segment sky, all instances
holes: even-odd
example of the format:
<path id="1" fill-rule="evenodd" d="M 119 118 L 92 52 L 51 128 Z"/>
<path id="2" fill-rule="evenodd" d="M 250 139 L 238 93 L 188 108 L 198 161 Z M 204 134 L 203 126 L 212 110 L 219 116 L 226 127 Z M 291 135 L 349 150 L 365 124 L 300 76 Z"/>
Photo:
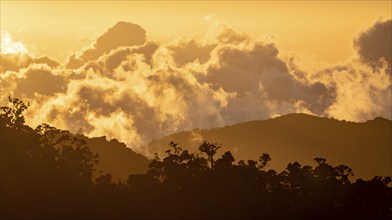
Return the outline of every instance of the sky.
<path id="1" fill-rule="evenodd" d="M 239 31 L 249 33 L 253 37 L 269 36 L 275 40 L 283 55 L 288 55 L 294 53 L 301 58 L 303 64 L 312 67 L 310 63 L 314 64 L 344 62 L 353 55 L 352 40 L 358 33 L 378 20 L 391 18 L 391 1 L 385 1 L 266 1 L 218 1 L 212 2 L 198 1 L 194 2 L 136 1 L 121 1 L 117 2 L 98 1 L 1 1 L 1 30 L 9 32 L 15 39 L 24 43 L 29 51 L 38 55 L 47 55 L 61 62 L 66 61 L 69 55 L 91 44 L 99 35 L 119 21 L 129 21 L 140 25 L 147 30 L 147 35 L 153 39 L 167 41 L 180 36 L 203 36 L 208 30 L 211 24 L 211 20 L 217 20 L 232 26 Z"/>
<path id="2" fill-rule="evenodd" d="M 391 40 L 391 1 L 311 1 L 187 2 L 82 1 L 1 1 L 1 28 L 0 105 L 7 104 L 7 96 L 17 97 L 31 104 L 26 114 L 26 123 L 34 127 L 42 123 L 48 123 L 59 128 L 83 133 L 89 136 L 105 136 L 118 139 L 139 153 L 148 154 L 143 147 L 152 140 L 177 132 L 197 128 L 208 128 L 225 126 L 247 121 L 268 119 L 291 113 L 302 113 L 356 122 L 361 122 L 380 117 L 392 119 Z"/>

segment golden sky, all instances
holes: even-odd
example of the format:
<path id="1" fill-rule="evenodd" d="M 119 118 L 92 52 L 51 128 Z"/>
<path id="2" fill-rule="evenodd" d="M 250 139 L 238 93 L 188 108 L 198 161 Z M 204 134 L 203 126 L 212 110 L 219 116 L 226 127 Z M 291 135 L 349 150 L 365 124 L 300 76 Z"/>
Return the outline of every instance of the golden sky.
<path id="1" fill-rule="evenodd" d="M 358 33 L 378 20 L 383 20 L 391 18 L 391 1 L 280 1 L 276 2 L 266 1 L 224 1 L 208 2 L 202 1 L 188 2 L 172 1 L 174 2 L 154 1 L 141 2 L 125 1 L 114 2 L 110 1 L 64 1 L 60 2 L 50 1 L 1 1 L 1 31 L 8 31 L 14 40 L 23 42 L 26 46 L 27 50 L 36 55 L 47 55 L 62 62 L 66 61 L 69 55 L 93 43 L 95 39 L 118 21 L 127 21 L 141 25 L 147 32 L 149 39 L 168 40 L 182 36 L 192 37 L 197 36 L 202 36 L 207 32 L 212 21 L 218 21 L 226 24 L 241 32 L 249 33 L 252 37 L 270 36 L 276 42 L 282 56 L 293 53 L 298 57 L 300 62 L 307 66 L 347 61 L 353 54 L 352 43 L 353 39 Z"/>

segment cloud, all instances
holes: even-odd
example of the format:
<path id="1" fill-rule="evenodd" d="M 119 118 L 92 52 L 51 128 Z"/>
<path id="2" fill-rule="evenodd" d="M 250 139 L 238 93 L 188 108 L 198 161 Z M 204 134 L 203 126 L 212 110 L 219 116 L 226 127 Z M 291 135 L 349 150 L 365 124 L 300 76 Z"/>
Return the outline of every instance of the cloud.
<path id="1" fill-rule="evenodd" d="M 23 54 L 28 52 L 25 46 L 22 42 L 14 42 L 11 36 L 8 32 L 3 32 L 2 30 L 1 35 L 0 54 Z"/>
<path id="2" fill-rule="evenodd" d="M 52 68 L 57 67 L 61 64 L 60 63 L 50 58 L 45 56 L 37 58 L 34 58 L 30 55 L 26 53 L 22 54 L 1 54 L 0 61 L 1 65 L 0 66 L 0 74 L 4 73 L 7 71 L 18 71 L 24 68 L 26 68 L 32 64 L 45 64 Z"/>
<path id="3" fill-rule="evenodd" d="M 33 63 L 40 64 L 45 64 L 52 68 L 58 67 L 60 64 L 59 62 L 46 56 L 42 56 L 44 57 L 40 57 L 33 60 Z"/>
<path id="4" fill-rule="evenodd" d="M 19 72 L 11 71 L 2 74 L 0 84 L 2 88 L 2 93 L 1 98 L 3 98 L 10 95 L 24 99 L 26 98 L 35 99 L 33 98 L 41 99 L 38 97 L 47 97 L 55 95 L 57 93 L 62 93 L 66 91 L 67 83 L 66 77 L 61 75 L 55 70 L 46 64 L 32 64 L 27 68 L 19 70 Z"/>
<path id="5" fill-rule="evenodd" d="M 4 73 L 7 71 L 18 71 L 19 69 L 28 67 L 33 61 L 33 59 L 27 54 L 1 54 L 0 59 L 1 64 L 0 69 L 0 73 Z"/>
<path id="6" fill-rule="evenodd" d="M 146 39 L 144 30 L 140 26 L 121 21 L 96 40 L 93 48 L 71 57 L 70 62 L 64 66 L 47 58 L 13 58 L 18 67 L 10 67 L 0 75 L 2 90 L 2 102 L 9 94 L 22 97 L 32 104 L 27 113 L 27 122 L 33 126 L 46 122 L 58 127 L 76 132 L 80 129 L 88 136 L 105 136 L 120 140 L 136 151 L 150 156 L 154 153 L 142 148 L 152 140 L 175 132 L 197 128 L 208 128 L 222 126 L 250 120 L 264 119 L 295 112 L 300 112 L 355 121 L 364 121 L 379 116 L 391 119 L 391 85 L 390 70 L 386 61 L 375 61 L 378 65 L 370 65 L 363 59 L 355 59 L 337 66 L 322 67 L 316 72 L 304 72 L 291 60 L 284 60 L 279 57 L 279 50 L 274 43 L 252 38 L 244 33 L 239 33 L 225 25 L 214 23 L 205 37 L 200 39 L 179 38 L 167 43 L 161 43 Z"/>
<path id="7" fill-rule="evenodd" d="M 392 89 L 392 81 L 390 73 L 390 69 L 386 63 L 378 63 L 379 67 L 370 66 L 357 60 L 355 60 L 343 65 L 326 68 L 320 71 L 313 76 L 313 79 L 323 83 L 335 92 L 336 96 L 332 103 L 328 107 L 325 111 L 325 115 L 341 120 L 358 121 L 364 121 L 372 119 L 376 117 L 392 118 L 392 97 L 391 93 Z"/>
<path id="8" fill-rule="evenodd" d="M 321 112 L 325 109 L 320 109 L 330 101 L 323 97 L 330 92 L 327 89 L 323 84 L 318 82 L 312 83 L 305 83 L 298 80 L 291 74 L 288 65 L 278 57 L 278 51 L 274 44 L 266 44 L 262 42 L 255 41 L 251 43 L 243 45 L 226 45 L 216 49 L 218 63 L 209 67 L 206 75 L 199 78 L 203 81 L 207 82 L 217 87 L 221 87 L 224 91 L 236 94 L 236 99 L 232 100 L 235 104 L 229 103 L 229 109 L 225 109 L 226 115 L 229 111 L 230 107 L 238 111 L 238 105 L 243 106 L 246 114 L 236 113 L 236 115 L 242 115 L 248 119 L 249 115 L 260 116 L 252 118 L 267 118 L 271 116 L 272 112 L 280 111 L 279 108 L 275 109 L 270 108 L 280 102 L 283 106 L 293 104 L 300 100 L 308 103 L 310 109 L 317 112 Z M 243 121 L 241 118 L 233 121 L 234 122 Z M 251 115 L 252 108 L 255 112 Z"/>
<path id="9" fill-rule="evenodd" d="M 379 21 L 375 23 L 372 27 L 359 35 L 354 41 L 354 45 L 360 57 L 366 62 L 377 62 L 380 58 L 384 58 L 391 66 L 392 49 L 391 51 L 392 45 L 391 46 L 392 32 L 392 20 L 387 20 L 385 21 Z"/>
<path id="10" fill-rule="evenodd" d="M 66 66 L 69 68 L 78 68 L 88 61 L 95 60 L 102 55 L 120 47 L 128 46 L 143 45 L 146 40 L 145 30 L 138 25 L 132 23 L 126 22 L 118 22 L 105 33 L 98 38 L 94 44 L 92 48 L 84 50 L 80 56 L 74 55 L 71 56 Z"/>
<path id="11" fill-rule="evenodd" d="M 174 59 L 174 60 L 178 66 L 182 66 L 188 63 L 193 62 L 197 60 L 200 63 L 204 63 L 206 62 L 210 59 L 211 55 L 211 51 L 218 45 L 214 44 L 204 44 L 193 39 L 190 40 L 188 39 L 183 38 L 178 41 L 176 41 L 167 45 L 167 47 L 171 52 Z"/>
<path id="12" fill-rule="evenodd" d="M 49 68 L 45 68 L 44 66 L 40 67 L 33 66 L 33 67 L 27 69 L 23 78 L 21 78 L 17 81 L 14 96 L 31 98 L 37 93 L 41 95 L 50 96 L 54 95 L 55 93 L 59 93 L 64 92 L 67 84 L 65 79 L 61 76 L 52 73 Z"/>
<path id="13" fill-rule="evenodd" d="M 95 62 L 88 63 L 84 69 L 93 68 L 96 72 L 99 67 L 102 74 L 111 75 L 115 69 L 119 67 L 121 63 L 126 60 L 128 56 L 139 54 L 139 55 L 143 55 L 146 63 L 151 64 L 152 56 L 159 46 L 158 42 L 148 41 L 144 45 L 128 47 L 124 47 L 113 50 L 106 55 L 108 56 L 103 56 Z M 128 65 L 129 69 L 131 67 Z"/>

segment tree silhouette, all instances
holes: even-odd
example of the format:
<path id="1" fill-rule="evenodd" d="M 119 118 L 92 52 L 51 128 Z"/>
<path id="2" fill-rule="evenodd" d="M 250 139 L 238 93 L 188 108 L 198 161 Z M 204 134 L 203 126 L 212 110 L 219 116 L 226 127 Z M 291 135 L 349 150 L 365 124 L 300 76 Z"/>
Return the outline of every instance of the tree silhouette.
<path id="1" fill-rule="evenodd" d="M 266 167 L 267 165 L 271 160 L 271 158 L 269 154 L 265 153 L 263 153 L 259 158 L 260 166 L 259 164 L 259 169 L 262 169 Z"/>
<path id="2" fill-rule="evenodd" d="M 7 219 L 392 219 L 392 198 L 391 177 L 382 177 L 376 176 L 370 180 L 359 179 L 354 182 L 349 181 L 354 172 L 348 166 L 328 164 L 326 158 L 314 158 L 316 166 L 302 165 L 297 162 L 289 163 L 285 171 L 265 170 L 271 158 L 266 152 L 256 160 L 241 160 L 236 163 L 233 155 L 228 151 L 215 161 L 214 157 L 221 145 L 204 141 L 199 147 L 199 152 L 193 153 L 185 150 L 176 143 L 171 142 L 165 156 L 162 159 L 156 156 L 150 163 L 147 173 L 129 175 L 127 183 L 115 183 L 110 173 L 101 174 L 94 181 L 92 175 L 100 157 L 90 151 L 81 135 L 58 129 L 47 124 L 41 124 L 35 130 L 25 125 L 23 113 L 28 106 L 18 99 L 9 98 L 10 106 L 0 107 L 0 188 L 0 219 Z"/>
<path id="3" fill-rule="evenodd" d="M 25 121 L 25 119 L 23 113 L 28 107 L 29 103 L 27 105 L 22 101 L 16 98 L 14 98 L 8 97 L 9 103 L 10 101 L 11 106 L 4 106 L 0 107 L 1 112 L 0 115 L 2 121 L 6 126 L 11 127 L 16 127 L 24 125 Z"/>
<path id="4" fill-rule="evenodd" d="M 48 215 L 44 218 L 57 218 L 56 209 L 60 214 L 61 207 L 75 199 L 86 195 L 93 183 L 91 178 L 94 167 L 97 163 L 97 155 L 92 154 L 86 146 L 84 140 L 78 139 L 69 132 L 60 130 L 45 124 L 40 125 L 34 130 L 24 124 L 24 117 L 22 113 L 28 106 L 18 99 L 12 98 L 8 98 L 12 106 L 7 106 L 1 107 L 0 121 L 1 131 L 1 155 L 0 166 L 2 192 L 1 197 L 1 203 L 7 204 L 1 213 L 2 219 L 15 218 L 38 218 L 38 216 Z M 48 212 L 39 206 L 52 204 L 52 212 Z M 24 212 L 17 211 L 21 205 L 24 209 Z"/>
<path id="5" fill-rule="evenodd" d="M 230 151 L 226 151 L 221 157 L 221 158 L 216 161 L 215 166 L 216 169 L 228 169 L 232 168 L 233 163 L 235 160 L 233 156 Z"/>
<path id="6" fill-rule="evenodd" d="M 199 146 L 199 150 L 203 153 L 205 153 L 208 157 L 208 161 L 210 162 L 210 166 L 212 170 L 214 166 L 214 160 L 213 158 L 219 148 L 222 148 L 216 143 L 211 143 L 207 141 L 203 141 L 201 145 Z"/>

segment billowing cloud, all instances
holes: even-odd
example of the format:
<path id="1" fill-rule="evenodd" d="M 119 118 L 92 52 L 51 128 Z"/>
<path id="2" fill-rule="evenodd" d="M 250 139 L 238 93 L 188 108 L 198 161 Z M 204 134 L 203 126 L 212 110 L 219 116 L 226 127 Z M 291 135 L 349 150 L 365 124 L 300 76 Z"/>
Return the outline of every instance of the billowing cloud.
<path id="1" fill-rule="evenodd" d="M 33 61 L 33 59 L 27 54 L 1 54 L 0 59 L 1 66 L 0 67 L 0 73 L 5 73 L 5 72 L 10 70 L 13 71 L 18 71 L 19 69 L 28 67 Z"/>
<path id="2" fill-rule="evenodd" d="M 126 22 L 119 22 L 111 28 L 97 39 L 92 48 L 87 49 L 82 52 L 80 56 L 74 55 L 71 56 L 66 66 L 69 68 L 78 68 L 88 61 L 94 60 L 102 55 L 120 47 L 127 46 L 143 45 L 146 40 L 145 30 L 138 25 L 132 23 Z"/>
<path id="3" fill-rule="evenodd" d="M 387 63 L 383 62 L 378 63 L 378 67 L 370 66 L 357 60 L 355 60 L 345 65 L 331 67 L 321 70 L 313 76 L 313 79 L 323 83 L 328 87 L 334 90 L 337 95 L 331 104 L 325 111 L 325 115 L 341 120 L 358 121 L 363 121 L 372 119 L 376 117 L 392 118 L 392 93 L 392 81 L 389 67 Z"/>
<path id="4" fill-rule="evenodd" d="M 354 44 L 360 56 L 364 61 L 377 62 L 380 58 L 384 58 L 391 66 L 392 54 L 392 46 L 391 42 L 392 36 L 392 20 L 388 20 L 386 21 L 379 21 L 375 23 L 372 27 L 359 35 L 359 37 L 354 40 Z"/>
<path id="5" fill-rule="evenodd" d="M 172 53 L 174 60 L 178 66 L 182 66 L 188 63 L 191 63 L 197 60 L 200 63 L 204 63 L 208 61 L 210 59 L 212 50 L 218 45 L 216 44 L 204 44 L 193 39 L 190 40 L 188 39 L 183 38 L 168 45 L 167 46 L 167 47 Z"/>
<path id="6" fill-rule="evenodd" d="M 33 63 L 40 64 L 45 64 L 49 66 L 50 67 L 54 68 L 59 66 L 61 64 L 55 60 L 52 59 L 46 56 L 42 56 L 44 57 L 35 58 L 33 61 Z"/>
<path id="7" fill-rule="evenodd" d="M 65 91 L 67 82 L 63 77 L 52 73 L 49 68 L 45 68 L 45 66 L 33 66 L 27 69 L 24 74 L 24 77 L 17 80 L 16 85 L 14 96 L 19 97 L 23 97 L 32 98 L 36 94 L 48 96 L 52 96 L 56 93 L 60 93 Z"/>
<path id="8" fill-rule="evenodd" d="M 26 68 L 30 65 L 33 64 L 45 64 L 51 67 L 56 67 L 60 65 L 60 63 L 50 58 L 45 56 L 37 58 L 32 58 L 29 54 L 25 53 L 27 54 L 1 54 L 0 61 L 1 65 L 0 66 L 0 74 L 5 72 L 8 71 L 17 71 L 21 69 Z"/>
<path id="9" fill-rule="evenodd" d="M 1 33 L 0 54 L 20 54 L 27 53 L 27 50 L 25 46 L 22 42 L 16 42 L 12 39 L 11 35 L 7 32 L 3 32 L 3 30 Z"/>
<path id="10" fill-rule="evenodd" d="M 31 105 L 27 113 L 27 122 L 34 126 L 44 122 L 76 132 L 81 129 L 86 135 L 95 136 L 105 135 L 109 138 L 117 138 L 138 152 L 148 155 L 153 154 L 142 147 L 152 140 L 175 132 L 196 128 L 208 128 L 227 125 L 250 120 L 264 119 L 293 112 L 300 112 L 355 121 L 364 121 L 379 116 L 391 119 L 391 85 L 390 70 L 385 60 L 373 60 L 378 65 L 368 65 L 360 49 L 357 59 L 338 66 L 324 67 L 313 73 L 304 72 L 291 60 L 286 61 L 279 57 L 279 51 L 275 44 L 253 39 L 245 33 L 240 33 L 220 23 L 203 39 L 180 38 L 164 44 L 146 39 L 145 32 L 140 26 L 124 22 L 120 22 L 110 29 L 98 39 L 92 48 L 72 57 L 69 63 L 63 66 L 41 57 L 41 65 L 31 61 L 22 67 L 10 68 L 1 75 L 2 94 L 2 102 L 7 95 L 14 95 L 30 101 Z M 370 40 L 374 31 L 367 31 Z"/>

